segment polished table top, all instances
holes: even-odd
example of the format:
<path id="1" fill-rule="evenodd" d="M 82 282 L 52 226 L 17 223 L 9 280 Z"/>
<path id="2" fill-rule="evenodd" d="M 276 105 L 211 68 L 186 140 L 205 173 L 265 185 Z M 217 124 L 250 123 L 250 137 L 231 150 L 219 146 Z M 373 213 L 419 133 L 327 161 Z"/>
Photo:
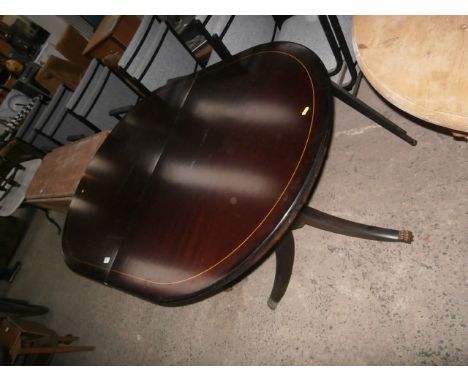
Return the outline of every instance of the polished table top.
<path id="1" fill-rule="evenodd" d="M 117 125 L 96 154 L 79 185 L 67 216 L 63 238 L 63 246 L 66 262 L 74 271 L 109 285 L 158 303 L 173 304 L 191 302 L 215 293 L 247 272 L 268 254 L 293 222 L 299 211 L 307 202 L 326 153 L 332 126 L 333 106 L 330 84 L 325 68 L 316 55 L 303 46 L 291 43 L 271 43 L 250 49 L 193 75 L 171 82 L 142 101 Z"/>
<path id="2" fill-rule="evenodd" d="M 468 16 L 354 16 L 353 21 L 353 44 L 359 66 L 366 77 L 372 85 L 380 94 L 397 107 L 425 121 L 458 131 L 468 132 L 468 64 Z"/>

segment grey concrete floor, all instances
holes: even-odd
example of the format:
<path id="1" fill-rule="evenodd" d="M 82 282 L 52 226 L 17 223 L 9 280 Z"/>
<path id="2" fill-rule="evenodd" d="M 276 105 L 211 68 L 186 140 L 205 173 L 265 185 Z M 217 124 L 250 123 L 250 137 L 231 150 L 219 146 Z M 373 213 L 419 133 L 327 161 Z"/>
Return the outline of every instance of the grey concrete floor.
<path id="1" fill-rule="evenodd" d="M 142 364 L 161 365 L 290 365 L 373 365 L 468 364 L 468 269 L 468 144 L 415 124 L 388 107 L 364 81 L 358 95 L 404 128 L 420 142 L 414 148 L 337 101 L 334 137 L 322 176 L 310 205 L 342 217 L 370 224 L 414 230 L 415 240 L 412 245 L 366 241 L 325 232 L 308 227 L 296 231 L 296 261 L 289 289 L 275 312 L 265 305 L 274 279 L 275 260 L 272 256 L 258 269 L 228 292 L 224 292 L 197 304 L 175 308 L 161 307 L 98 284 L 72 273 L 63 262 L 60 237 L 40 212 L 36 215 L 15 257 L 25 264 L 13 284 L 6 291 L 8 296 L 26 299 L 50 307 L 50 313 L 38 319 L 63 334 L 72 333 L 81 337 L 80 343 L 96 345 L 96 352 L 55 356 L 53 364 L 100 365 Z M 63 223 L 64 216 L 54 214 Z"/>

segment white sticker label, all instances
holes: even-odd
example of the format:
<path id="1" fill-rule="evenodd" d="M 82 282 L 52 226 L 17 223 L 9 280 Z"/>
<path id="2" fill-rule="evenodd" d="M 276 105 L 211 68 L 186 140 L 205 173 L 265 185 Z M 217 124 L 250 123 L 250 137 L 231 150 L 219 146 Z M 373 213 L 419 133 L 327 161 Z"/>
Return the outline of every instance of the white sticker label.
<path id="1" fill-rule="evenodd" d="M 107 264 L 108 263 L 110 262 L 110 257 L 105 257 L 103 263 Z"/>

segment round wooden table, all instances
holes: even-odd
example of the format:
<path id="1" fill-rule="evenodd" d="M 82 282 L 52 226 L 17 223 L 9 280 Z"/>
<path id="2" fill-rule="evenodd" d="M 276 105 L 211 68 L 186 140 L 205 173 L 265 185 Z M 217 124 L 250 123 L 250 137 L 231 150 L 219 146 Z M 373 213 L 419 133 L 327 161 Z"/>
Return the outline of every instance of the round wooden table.
<path id="1" fill-rule="evenodd" d="M 353 45 L 357 60 L 362 72 L 376 90 L 391 103 L 408 113 L 428 122 L 451 129 L 455 132 L 468 134 L 468 16 L 355 16 L 353 23 Z"/>
<path id="2" fill-rule="evenodd" d="M 103 283 L 161 304 L 177 304 L 191 302 L 215 293 L 250 270 L 269 253 L 288 231 L 308 199 L 327 150 L 333 119 L 333 104 L 330 82 L 325 68 L 316 55 L 303 46 L 290 43 L 271 43 L 250 49 L 188 77 L 173 81 L 140 102 L 113 130 L 89 165 L 71 203 L 63 234 L 63 246 L 66 262 L 74 271 Z"/>

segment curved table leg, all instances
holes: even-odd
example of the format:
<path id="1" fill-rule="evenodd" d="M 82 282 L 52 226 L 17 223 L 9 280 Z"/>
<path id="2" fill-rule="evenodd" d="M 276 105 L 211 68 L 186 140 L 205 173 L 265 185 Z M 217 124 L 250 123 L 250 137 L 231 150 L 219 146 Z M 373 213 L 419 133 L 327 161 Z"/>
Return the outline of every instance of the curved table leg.
<path id="1" fill-rule="evenodd" d="M 390 229 L 372 226 L 354 222 L 330 215 L 310 207 L 304 207 L 300 214 L 297 222 L 295 228 L 299 228 L 305 225 L 309 225 L 324 230 L 349 236 L 373 240 L 397 242 L 411 243 L 413 239 L 413 235 L 411 231 L 403 230 L 401 231 Z"/>
<path id="2" fill-rule="evenodd" d="M 268 305 L 273 311 L 277 306 L 277 305 L 286 292 L 292 272 L 294 260 L 295 246 L 292 231 L 288 231 L 280 241 L 275 248 L 276 260 L 276 270 L 274 284 L 268 301 Z"/>

